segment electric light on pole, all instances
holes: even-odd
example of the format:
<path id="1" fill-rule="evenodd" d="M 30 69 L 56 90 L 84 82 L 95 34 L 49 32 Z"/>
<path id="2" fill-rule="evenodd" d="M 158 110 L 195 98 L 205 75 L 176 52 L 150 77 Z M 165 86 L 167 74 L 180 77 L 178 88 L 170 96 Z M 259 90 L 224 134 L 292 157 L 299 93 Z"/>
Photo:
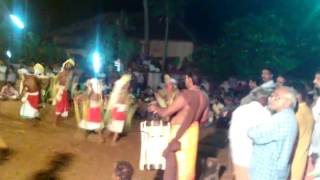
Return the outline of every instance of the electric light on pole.
<path id="1" fill-rule="evenodd" d="M 20 29 L 24 29 L 25 26 L 21 19 L 19 17 L 12 14 L 11 13 L 10 18 L 15 25 Z"/>

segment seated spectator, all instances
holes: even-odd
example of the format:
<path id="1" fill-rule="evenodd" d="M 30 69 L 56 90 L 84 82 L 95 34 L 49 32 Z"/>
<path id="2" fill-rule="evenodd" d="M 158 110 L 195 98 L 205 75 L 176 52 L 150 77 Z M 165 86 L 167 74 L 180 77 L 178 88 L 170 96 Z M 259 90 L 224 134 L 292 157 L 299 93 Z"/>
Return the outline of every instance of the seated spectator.
<path id="1" fill-rule="evenodd" d="M 214 120 L 218 120 L 221 116 L 222 118 L 222 112 L 224 108 L 223 102 L 222 104 L 221 101 L 217 98 L 215 98 L 212 103 L 212 109 L 214 116 Z"/>
<path id="2" fill-rule="evenodd" d="M 11 65 L 8 69 L 7 80 L 7 82 L 9 82 L 13 84 L 15 84 L 15 83 L 17 79 L 17 74 L 15 72 L 13 67 Z"/>
<path id="3" fill-rule="evenodd" d="M 114 172 L 114 180 L 131 180 L 134 172 L 134 170 L 132 166 L 129 162 L 125 161 L 121 161 L 117 162 Z"/>
<path id="4" fill-rule="evenodd" d="M 248 84 L 250 89 L 251 90 L 252 90 L 258 87 L 258 80 L 253 78 L 251 79 L 250 79 Z"/>
<path id="5" fill-rule="evenodd" d="M 19 95 L 18 91 L 16 90 L 10 82 L 7 82 L 1 89 L 0 95 L 0 99 L 4 100 L 8 99 L 13 100 L 17 99 Z"/>
<path id="6" fill-rule="evenodd" d="M 279 87 L 284 86 L 286 83 L 286 78 L 285 80 L 284 76 L 279 75 L 276 80 L 276 86 Z"/>

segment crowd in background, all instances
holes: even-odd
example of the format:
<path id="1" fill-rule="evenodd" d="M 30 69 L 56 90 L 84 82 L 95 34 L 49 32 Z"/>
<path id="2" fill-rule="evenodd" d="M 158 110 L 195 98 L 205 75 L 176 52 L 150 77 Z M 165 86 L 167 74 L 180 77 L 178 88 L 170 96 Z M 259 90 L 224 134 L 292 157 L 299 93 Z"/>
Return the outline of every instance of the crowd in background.
<path id="1" fill-rule="evenodd" d="M 200 83 L 200 87 L 210 99 L 210 118 L 206 126 L 211 126 L 228 129 L 231 126 L 230 130 L 231 150 L 237 150 L 237 138 L 241 137 L 241 133 L 251 149 L 244 152 L 247 156 L 240 154 L 248 159 L 237 160 L 240 150 L 232 154 L 235 167 L 235 175 L 244 179 L 260 179 L 263 175 L 266 179 L 290 177 L 291 173 L 291 179 L 300 179 L 306 175 L 306 171 L 310 172 L 314 169 L 319 169 L 320 164 L 318 158 L 319 152 L 317 145 L 319 136 L 314 128 L 317 127 L 320 109 L 319 100 L 316 96 L 320 88 L 320 74 L 317 73 L 314 81 L 315 89 L 310 88 L 306 83 L 297 83 L 280 75 L 274 78 L 271 70 L 266 68 L 262 70 L 261 77 L 245 80 L 241 80 L 231 77 L 227 80 L 219 84 L 213 83 L 204 77 L 199 76 Z M 154 95 L 164 89 L 167 83 L 169 82 L 178 89 L 181 89 L 183 82 L 182 71 L 174 70 L 169 72 L 171 80 L 167 82 L 163 79 L 164 75 L 161 71 L 160 65 L 157 61 L 147 60 L 141 61 L 133 61 L 126 70 L 112 67 L 108 73 L 97 76 L 104 81 L 104 94 L 109 94 L 115 81 L 119 78 L 121 73 L 127 73 L 132 75 L 132 79 L 130 85 L 130 93 L 134 95 L 139 106 L 136 114 L 143 118 L 147 118 L 147 104 L 155 98 Z M 26 72 L 34 73 L 34 64 L 27 66 L 19 64 L 10 64 L 0 61 L 0 99 L 5 100 L 18 100 L 22 93 L 20 85 L 21 74 Z M 253 122 L 242 123 L 242 119 L 258 119 L 273 122 L 272 118 L 281 113 L 283 109 L 276 107 L 265 113 L 271 115 L 263 115 L 263 108 L 258 109 L 261 106 L 266 107 L 273 106 L 277 98 L 284 98 L 288 99 L 288 105 L 283 103 L 284 109 L 290 109 L 287 121 L 277 120 L 285 124 L 277 123 Z M 91 75 L 79 67 L 74 68 L 69 92 L 73 98 L 77 93 L 85 88 L 83 84 Z M 265 152 L 270 147 L 270 152 L 278 153 L 270 157 L 273 158 L 277 156 L 280 159 L 273 159 L 274 162 L 266 161 L 270 163 L 263 162 L 253 160 L 266 158 L 256 157 L 259 151 L 260 145 Z M 46 68 L 45 76 L 50 78 L 56 75 L 60 72 L 60 67 L 56 65 Z M 278 134 L 275 130 L 277 127 L 280 132 L 284 133 L 273 139 L 264 141 L 263 136 Z M 312 120 L 307 129 L 305 119 L 311 111 Z M 51 81 L 50 80 L 44 84 L 44 90 L 49 90 Z M 290 121 L 291 115 L 291 110 L 295 112 L 294 121 Z M 262 96 L 268 99 L 264 103 L 260 102 Z M 252 102 L 259 102 L 260 105 L 255 104 L 251 108 Z M 240 133 L 233 137 L 232 133 L 237 132 Z M 303 140 L 302 135 L 308 136 Z M 303 158 L 295 156 L 302 156 L 299 153 L 303 154 Z M 291 90 L 288 86 L 296 88 Z M 310 173 L 316 175 L 317 171 Z M 299 146 L 304 146 L 301 151 Z M 46 100 L 50 101 L 50 95 Z M 279 143 L 273 146 L 273 142 Z M 256 126 L 259 128 L 252 130 Z M 300 144 L 300 140 L 305 142 Z M 281 159 L 284 155 L 286 159 Z M 242 110 L 244 113 L 239 115 Z M 251 110 L 256 108 L 255 112 Z M 301 159 L 294 161 L 296 158 Z M 246 124 L 244 128 L 242 124 Z M 273 129 L 266 129 L 272 127 Z M 293 160 L 294 164 L 291 166 Z"/>

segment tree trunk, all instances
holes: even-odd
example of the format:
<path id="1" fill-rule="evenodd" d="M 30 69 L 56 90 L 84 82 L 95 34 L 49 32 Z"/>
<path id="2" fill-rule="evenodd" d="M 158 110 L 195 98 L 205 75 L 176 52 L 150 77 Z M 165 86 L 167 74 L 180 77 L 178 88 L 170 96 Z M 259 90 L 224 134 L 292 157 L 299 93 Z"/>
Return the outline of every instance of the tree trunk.
<path id="1" fill-rule="evenodd" d="M 143 50 L 145 55 L 149 55 L 150 48 L 149 33 L 149 11 L 148 0 L 143 0 L 144 14 L 144 41 Z"/>
<path id="2" fill-rule="evenodd" d="M 170 18 L 167 16 L 165 20 L 166 20 L 165 34 L 164 45 L 164 53 L 163 57 L 162 70 L 165 71 L 166 64 L 168 53 L 168 38 L 169 32 Z"/>

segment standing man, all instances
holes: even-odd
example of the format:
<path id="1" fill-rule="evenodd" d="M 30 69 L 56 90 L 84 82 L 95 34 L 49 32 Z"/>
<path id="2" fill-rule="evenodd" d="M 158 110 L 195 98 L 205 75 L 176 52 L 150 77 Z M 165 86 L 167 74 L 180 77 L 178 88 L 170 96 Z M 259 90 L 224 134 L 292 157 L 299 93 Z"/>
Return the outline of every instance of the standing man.
<path id="1" fill-rule="evenodd" d="M 278 87 L 285 86 L 286 82 L 287 82 L 284 76 L 280 75 L 276 78 L 276 87 Z"/>
<path id="2" fill-rule="evenodd" d="M 249 167 L 252 153 L 253 145 L 252 140 L 248 136 L 248 129 L 255 126 L 260 124 L 260 123 L 269 121 L 271 117 L 270 111 L 265 107 L 267 104 L 267 100 L 270 93 L 259 87 L 255 92 L 252 93 L 252 101 L 246 104 L 240 106 L 233 112 L 229 132 L 229 136 L 231 152 L 234 169 L 235 180 L 249 180 Z"/>
<path id="3" fill-rule="evenodd" d="M 287 180 L 290 172 L 291 159 L 293 154 L 294 146 L 298 132 L 297 122 L 295 116 L 294 109 L 297 102 L 295 90 L 291 88 L 283 86 L 278 88 L 272 93 L 269 104 L 270 110 L 275 112 L 269 121 L 264 122 L 257 126 L 249 129 L 248 136 L 252 139 L 254 147 L 250 166 L 250 179 L 255 180 Z"/>
<path id="4" fill-rule="evenodd" d="M 190 73 L 185 76 L 185 84 L 187 89 L 181 92 L 179 95 L 169 107 L 163 108 L 153 105 L 149 106 L 149 111 L 157 114 L 163 117 L 171 117 L 171 140 L 163 154 L 166 159 L 166 167 L 164 175 L 164 180 L 195 180 L 195 169 L 197 152 L 199 131 L 199 123 L 205 123 L 208 119 L 209 107 L 209 103 L 208 99 L 198 86 L 198 80 L 196 76 Z"/>
<path id="5" fill-rule="evenodd" d="M 261 72 L 261 77 L 263 82 L 262 83 L 259 87 L 262 88 L 267 91 L 271 93 L 273 92 L 276 87 L 276 85 L 273 79 L 273 75 L 272 71 L 268 68 L 263 68 Z M 251 101 L 252 97 L 251 97 L 253 92 L 257 90 L 255 89 L 259 88 L 257 87 L 250 90 L 249 94 L 241 99 L 241 104 L 246 104 Z"/>
<path id="6" fill-rule="evenodd" d="M 273 78 L 273 74 L 271 70 L 272 69 L 267 68 L 263 68 L 265 69 L 262 69 L 261 77 L 263 81 L 263 83 L 259 86 L 262 88 L 271 92 L 275 89 L 276 85 L 273 79 L 271 78 Z"/>
<path id="7" fill-rule="evenodd" d="M 69 84 L 71 80 L 72 74 L 72 70 L 75 65 L 75 63 L 73 59 L 67 59 L 63 64 L 61 70 L 58 75 L 57 78 L 57 93 L 56 95 L 53 103 L 56 107 L 56 120 L 55 124 L 57 125 L 59 121 L 63 118 L 69 117 L 68 116 L 69 107 L 68 90 Z"/>
<path id="8" fill-rule="evenodd" d="M 320 179 L 320 152 L 320 143 L 319 139 L 320 135 L 320 98 L 319 94 L 320 90 L 320 71 L 317 71 L 315 75 L 314 81 L 313 81 L 316 92 L 317 97 L 315 101 L 314 105 L 312 108 L 313 117 L 315 121 L 311 143 L 309 151 L 309 158 L 307 171 L 309 176 L 318 176 L 318 179 Z M 312 171 L 312 173 L 309 172 Z"/>
<path id="9" fill-rule="evenodd" d="M 314 121 L 311 109 L 310 109 L 305 100 L 307 95 L 307 92 L 305 88 L 301 83 L 301 85 L 297 84 L 295 87 L 298 93 L 297 95 L 298 105 L 298 111 L 296 112 L 296 116 L 298 123 L 299 133 L 298 138 L 296 144 L 297 144 L 292 163 L 290 180 L 302 180 L 304 176 L 306 168 L 307 161 L 308 155 L 308 151 L 310 146 L 313 129 L 314 125 Z"/>

